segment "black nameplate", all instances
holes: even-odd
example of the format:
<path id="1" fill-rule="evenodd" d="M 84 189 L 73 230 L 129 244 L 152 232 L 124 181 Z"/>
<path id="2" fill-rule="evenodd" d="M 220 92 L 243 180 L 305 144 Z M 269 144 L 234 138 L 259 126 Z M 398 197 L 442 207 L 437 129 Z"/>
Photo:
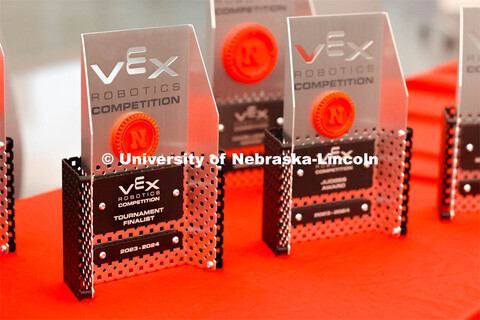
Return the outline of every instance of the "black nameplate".
<path id="1" fill-rule="evenodd" d="M 462 169 L 467 170 L 480 170 L 480 124 L 474 125 L 465 125 L 461 126 L 460 131 L 460 165 Z"/>
<path id="2" fill-rule="evenodd" d="M 174 166 L 153 169 L 135 170 L 124 173 L 111 174 L 104 176 L 95 177 L 93 184 L 93 222 L 94 234 L 101 234 L 168 221 L 180 219 L 183 215 L 183 166 Z M 174 190 L 178 190 L 178 196 L 174 196 Z"/>
<path id="3" fill-rule="evenodd" d="M 225 149 L 236 148 L 255 145 L 259 145 L 263 144 L 265 129 L 270 128 L 279 127 L 277 119 L 283 116 L 283 101 L 270 101 L 266 102 L 254 102 L 250 103 L 218 105 L 220 122 L 225 129 L 220 133 L 219 138 L 220 148 Z"/>
<path id="4" fill-rule="evenodd" d="M 348 165 L 333 165 L 317 164 L 313 163 L 312 165 L 294 165 L 293 170 L 293 197 L 296 198 L 308 196 L 325 194 L 351 190 L 356 190 L 371 187 L 373 182 L 373 165 L 366 167 L 354 164 Z M 374 140 L 366 140 L 368 141 L 350 142 L 335 145 L 319 146 L 320 145 L 296 147 L 294 153 L 298 156 L 308 156 L 313 159 L 317 159 L 320 152 L 324 158 L 329 154 L 336 156 L 341 156 L 347 154 L 352 157 L 359 156 L 363 158 L 365 154 L 372 156 L 374 155 Z M 303 176 L 298 176 L 298 170 L 303 170 Z"/>
<path id="5" fill-rule="evenodd" d="M 183 235 L 181 232 L 174 230 L 167 230 L 169 231 L 159 232 L 123 240 L 114 241 L 109 243 L 95 245 L 93 251 L 94 259 L 94 263 L 98 265 L 131 258 L 163 251 L 182 247 L 183 243 Z"/>
<path id="6" fill-rule="evenodd" d="M 460 180 L 459 183 L 458 187 L 459 193 L 463 196 L 469 196 L 467 195 L 475 196 L 480 194 L 480 180 L 478 179 L 468 179 L 464 180 Z"/>
<path id="7" fill-rule="evenodd" d="M 291 221 L 293 226 L 322 221 L 333 220 L 349 217 L 368 215 L 370 214 L 371 201 L 363 198 L 358 199 L 353 199 L 306 206 L 296 207 L 292 207 L 292 217 Z"/>

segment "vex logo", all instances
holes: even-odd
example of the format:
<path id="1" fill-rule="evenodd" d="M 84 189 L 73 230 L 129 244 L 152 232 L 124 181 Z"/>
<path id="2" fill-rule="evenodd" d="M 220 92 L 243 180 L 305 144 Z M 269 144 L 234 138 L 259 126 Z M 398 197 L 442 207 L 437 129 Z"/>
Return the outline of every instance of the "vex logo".
<path id="1" fill-rule="evenodd" d="M 252 105 L 247 107 L 245 111 L 241 113 L 237 112 L 233 113 L 238 122 L 243 122 L 248 119 L 251 120 L 261 120 L 263 119 L 268 121 L 269 117 L 268 113 L 268 109 L 258 109 L 256 105 Z"/>
<path id="2" fill-rule="evenodd" d="M 132 47 L 127 50 L 126 61 L 118 61 L 115 66 L 108 76 L 104 73 L 100 67 L 96 64 L 90 66 L 104 84 L 111 84 L 122 69 L 126 63 L 126 70 L 129 75 L 145 74 L 147 72 L 145 65 L 148 59 L 144 56 L 137 56 L 147 51 L 146 47 L 142 46 L 140 47 Z M 149 75 L 148 79 L 154 79 L 164 72 L 173 77 L 179 76 L 177 75 L 179 74 L 169 67 L 179 56 L 171 56 L 164 62 L 156 58 L 149 58 L 148 61 L 156 66 L 157 69 L 151 74 Z"/>
<path id="3" fill-rule="evenodd" d="M 353 149 L 346 151 L 342 151 L 340 146 L 334 146 L 329 150 L 331 151 L 324 156 L 320 153 L 318 154 L 319 162 L 320 163 L 328 163 L 328 159 L 335 157 L 339 157 L 343 160 L 352 158 Z"/>
<path id="4" fill-rule="evenodd" d="M 312 53 L 308 54 L 300 44 L 295 46 L 297 50 L 306 63 L 309 64 L 313 63 L 322 52 L 326 53 L 328 57 L 345 57 L 346 55 L 345 61 L 353 61 L 359 57 L 363 57 L 367 60 L 371 60 L 374 58 L 365 51 L 374 44 L 373 40 L 367 41 L 360 45 L 358 45 L 354 42 L 350 41 L 344 41 L 345 33 L 344 31 L 332 31 L 327 34 L 325 43 L 319 43 L 315 48 Z"/>
<path id="5" fill-rule="evenodd" d="M 159 190 L 159 186 L 158 188 L 157 184 L 159 181 L 159 179 L 156 180 L 152 182 L 153 181 L 146 181 L 144 176 L 140 176 L 136 178 L 135 177 L 134 183 L 130 184 L 125 190 L 125 186 L 119 186 L 119 188 L 122 192 L 124 195 L 128 195 L 132 190 L 132 189 L 139 190 L 143 190 L 148 191 L 152 189 L 155 190 Z"/>
<path id="6" fill-rule="evenodd" d="M 473 33 L 469 33 L 469 38 L 471 39 L 474 44 L 476 48 L 476 49 L 480 51 L 480 38 L 479 36 L 472 32 Z"/>

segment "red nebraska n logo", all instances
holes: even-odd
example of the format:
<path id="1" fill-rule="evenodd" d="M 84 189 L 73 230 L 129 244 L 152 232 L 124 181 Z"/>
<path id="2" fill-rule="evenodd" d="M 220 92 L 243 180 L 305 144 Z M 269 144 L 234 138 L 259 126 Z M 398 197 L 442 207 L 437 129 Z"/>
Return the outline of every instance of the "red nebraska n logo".
<path id="1" fill-rule="evenodd" d="M 335 107 L 333 106 L 328 109 L 330 112 L 328 123 L 331 125 L 342 125 L 346 122 L 345 119 L 345 109 L 342 107 Z"/>
<path id="2" fill-rule="evenodd" d="M 138 131 L 134 131 L 130 132 L 132 140 L 131 147 L 131 148 L 135 150 L 139 148 L 139 144 L 141 148 L 145 148 L 147 146 L 146 137 L 146 130 L 136 130 Z"/>
<path id="3" fill-rule="evenodd" d="M 313 53 L 310 55 L 307 54 L 301 45 L 296 45 L 296 48 L 300 54 L 307 64 L 309 64 L 313 63 L 324 48 L 326 46 L 323 44 L 319 44 L 315 49 Z"/>

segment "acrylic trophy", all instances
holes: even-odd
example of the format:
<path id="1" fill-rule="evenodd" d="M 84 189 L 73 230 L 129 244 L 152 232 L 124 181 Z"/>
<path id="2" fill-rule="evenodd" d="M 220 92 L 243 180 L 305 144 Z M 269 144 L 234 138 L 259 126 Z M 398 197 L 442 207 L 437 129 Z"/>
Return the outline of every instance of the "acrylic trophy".
<path id="1" fill-rule="evenodd" d="M 233 152 L 249 155 L 263 152 L 264 130 L 273 127 L 281 127 L 283 123 L 283 104 L 285 53 L 284 49 L 287 41 L 286 26 L 286 18 L 290 16 L 298 16 L 311 15 L 311 5 L 309 0 L 210 0 L 211 22 L 209 40 L 209 62 L 212 85 L 220 116 L 220 148 L 226 151 L 230 160 Z M 233 186 L 243 186 L 261 184 L 263 172 L 261 166 L 255 165 L 248 166 L 236 164 L 232 161 L 227 161 L 225 170 L 231 178 L 227 178 L 227 184 Z"/>
<path id="2" fill-rule="evenodd" d="M 223 167 L 212 162 L 210 156 L 218 156 L 218 114 L 193 27 L 187 25 L 111 32 L 82 34 L 82 158 L 63 159 L 63 205 L 64 279 L 78 299 L 93 297 L 95 284 L 181 265 L 190 265 L 211 270 L 223 267 Z M 206 158 L 198 164 L 180 162 L 136 164 L 128 162 L 128 158 L 176 157 L 180 159 L 186 155 Z"/>
<path id="3" fill-rule="evenodd" d="M 357 233 L 369 230 L 376 230 L 397 236 L 405 234 L 408 208 L 411 132 L 406 126 L 408 94 L 396 51 L 387 13 L 336 15 L 288 18 L 288 50 L 286 62 L 284 128 L 267 130 L 265 141 L 265 155 L 290 157 L 292 162 L 266 166 L 264 177 L 263 222 L 263 239 L 276 255 L 289 254 L 292 243 Z M 310 162 L 294 162 L 295 157 L 314 160 Z"/>
<path id="4" fill-rule="evenodd" d="M 480 209 L 480 7 L 463 7 L 461 13 L 460 50 L 458 73 L 457 106 L 444 109 L 442 132 L 442 155 L 440 168 L 439 195 L 439 213 L 441 219 L 451 219 L 458 213 L 478 213 Z"/>

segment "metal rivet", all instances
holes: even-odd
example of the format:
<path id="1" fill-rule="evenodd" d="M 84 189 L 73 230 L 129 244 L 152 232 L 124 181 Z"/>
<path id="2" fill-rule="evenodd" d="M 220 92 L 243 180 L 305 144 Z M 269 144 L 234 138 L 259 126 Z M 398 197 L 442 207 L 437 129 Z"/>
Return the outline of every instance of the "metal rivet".
<path id="1" fill-rule="evenodd" d="M 174 189 L 176 190 L 173 190 L 173 195 L 174 197 L 178 197 L 180 195 L 180 191 L 178 189 Z"/>
<path id="2" fill-rule="evenodd" d="M 398 133 L 399 136 L 404 136 L 405 135 L 405 131 L 403 130 L 399 130 Z"/>
<path id="3" fill-rule="evenodd" d="M 2 245 L 0 248 L 0 252 L 6 252 L 7 250 L 8 249 L 6 245 Z"/>
<path id="4" fill-rule="evenodd" d="M 466 145 L 466 149 L 468 152 L 472 152 L 474 149 L 474 148 L 473 144 L 470 143 Z"/>
<path id="5" fill-rule="evenodd" d="M 466 184 L 463 186 L 463 190 L 467 193 L 469 193 L 471 190 L 471 186 L 470 184 Z"/>
<path id="6" fill-rule="evenodd" d="M 277 118 L 277 121 L 276 121 L 279 126 L 283 126 L 284 122 L 284 118 L 282 117 Z"/>
<path id="7" fill-rule="evenodd" d="M 211 268 L 216 264 L 214 262 L 210 261 L 208 261 L 207 264 L 207 268 Z"/>
<path id="8" fill-rule="evenodd" d="M 101 210 L 105 210 L 106 206 L 107 205 L 103 202 L 99 204 L 99 209 Z"/>
<path id="9" fill-rule="evenodd" d="M 4 149 L 3 148 L 5 145 L 3 141 L 0 141 L 0 149 Z"/>
<path id="10" fill-rule="evenodd" d="M 179 242 L 180 241 L 178 236 L 174 236 L 172 239 L 172 243 L 174 244 L 178 244 Z"/>
<path id="11" fill-rule="evenodd" d="M 362 211 L 367 212 L 369 208 L 369 207 L 367 203 L 363 203 L 361 207 Z"/>
<path id="12" fill-rule="evenodd" d="M 364 168 L 367 168 L 367 170 L 370 166 L 370 164 L 366 162 L 364 164 Z"/>
<path id="13" fill-rule="evenodd" d="M 401 227 L 397 227 L 393 229 L 393 234 L 397 234 L 401 232 Z"/>
<path id="14" fill-rule="evenodd" d="M 298 177 L 302 177 L 304 175 L 304 171 L 302 169 L 298 169 L 297 171 L 297 175 Z"/>
<path id="15" fill-rule="evenodd" d="M 99 258 L 103 260 L 104 259 L 106 258 L 106 252 L 102 251 L 99 255 Z"/>
<path id="16" fill-rule="evenodd" d="M 301 221 L 303 217 L 302 216 L 300 213 L 297 213 L 295 216 L 295 220 L 297 221 Z"/>
<path id="17" fill-rule="evenodd" d="M 226 127 L 222 124 L 219 124 L 219 132 L 224 132 L 225 128 Z"/>

